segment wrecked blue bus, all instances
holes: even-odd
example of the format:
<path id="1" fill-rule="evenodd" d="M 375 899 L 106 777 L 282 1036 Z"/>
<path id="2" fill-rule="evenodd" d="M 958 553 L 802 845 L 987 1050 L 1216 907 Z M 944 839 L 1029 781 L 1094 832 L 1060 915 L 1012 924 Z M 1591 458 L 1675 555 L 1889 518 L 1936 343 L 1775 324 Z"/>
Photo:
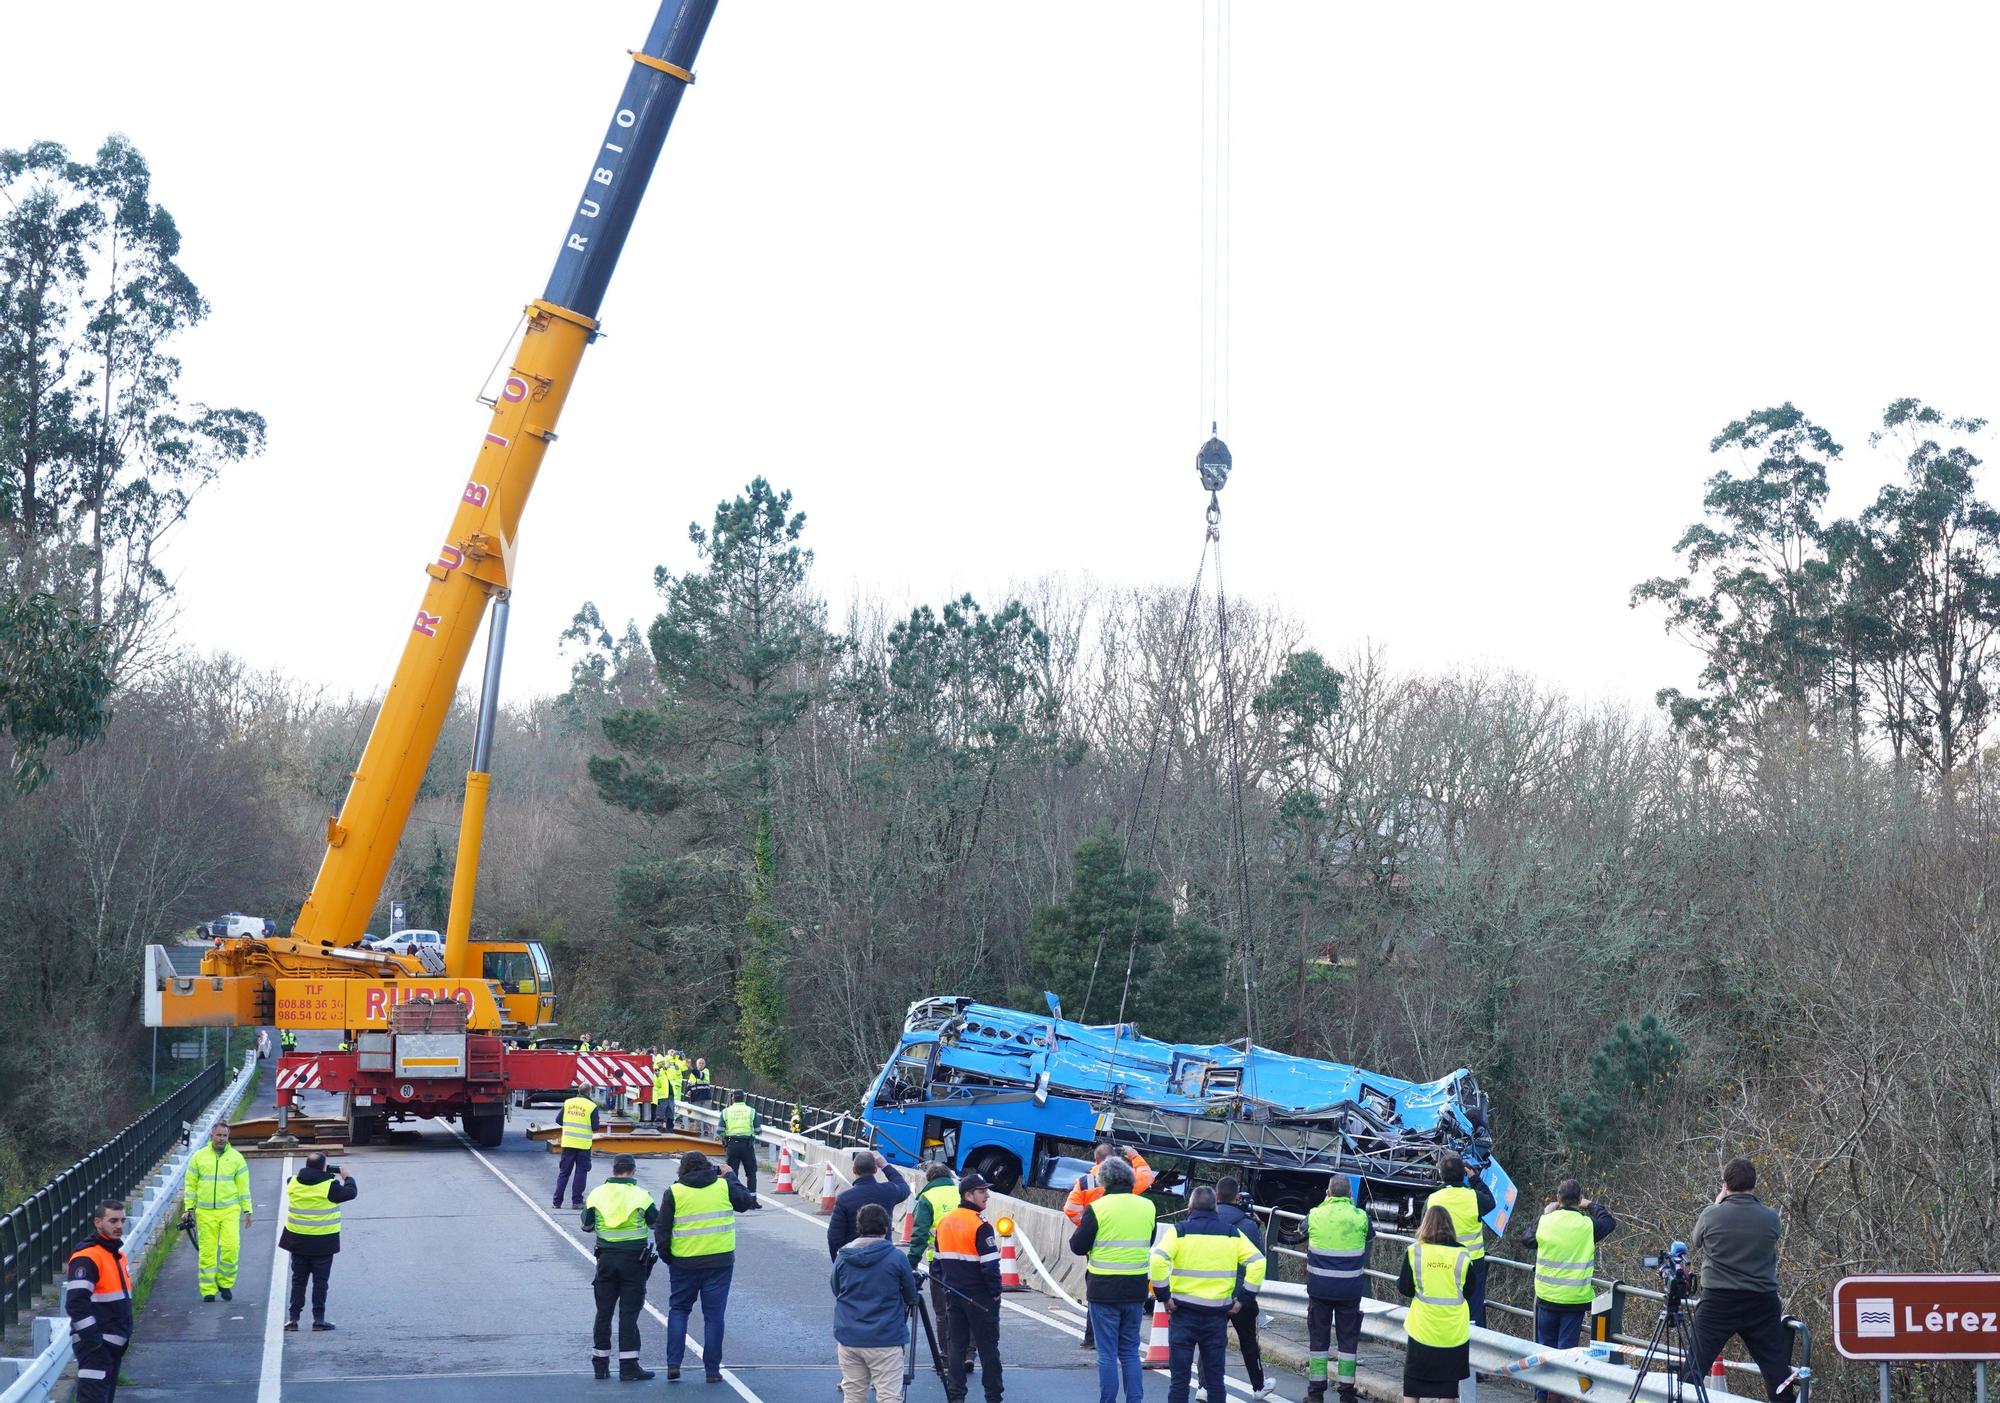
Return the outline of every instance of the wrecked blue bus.
<path id="1" fill-rule="evenodd" d="M 1142 1036 L 1134 1025 L 1087 1025 L 1064 1019 L 1053 995 L 1047 1014 L 1034 1014 L 957 997 L 929 997 L 911 1004 L 897 1047 L 870 1086 L 861 1113 L 876 1148 L 900 1166 L 940 1159 L 962 1172 L 979 1172 L 1005 1192 L 1024 1185 L 1066 1191 L 1089 1167 L 1092 1144 L 1105 1138 L 1139 1148 L 1162 1172 L 1162 1188 L 1232 1172 L 1259 1204 L 1302 1214 L 1323 1195 L 1327 1175 L 1344 1172 L 1356 1180 L 1358 1201 L 1384 1226 L 1413 1228 L 1445 1152 L 1455 1150 L 1495 1194 L 1489 1225 L 1504 1233 L 1518 1191 L 1492 1154 L 1487 1097 L 1466 1069 L 1424 1084 L 1245 1044 L 1177 1045 Z"/>

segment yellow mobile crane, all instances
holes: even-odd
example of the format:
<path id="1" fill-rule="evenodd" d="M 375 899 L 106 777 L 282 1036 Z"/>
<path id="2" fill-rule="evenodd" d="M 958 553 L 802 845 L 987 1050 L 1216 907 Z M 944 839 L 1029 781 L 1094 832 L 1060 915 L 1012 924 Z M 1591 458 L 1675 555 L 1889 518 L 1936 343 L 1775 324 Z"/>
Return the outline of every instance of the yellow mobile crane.
<path id="1" fill-rule="evenodd" d="M 630 1087 L 649 1100 L 652 1069 L 639 1054 L 581 1054 L 512 1047 L 506 1037 L 553 1022 L 555 998 L 546 956 L 538 942 L 473 941 L 470 931 L 509 589 L 521 516 L 585 349 L 597 334 L 601 300 L 682 96 L 717 0 L 665 0 L 632 66 L 543 295 L 526 308 L 524 330 L 437 558 L 423 568 L 429 578 L 395 674 L 338 817 L 328 821 L 323 862 L 291 935 L 225 940 L 203 955 L 199 976 L 179 974 L 163 946 L 149 947 L 144 978 L 145 1022 L 152 1026 L 271 1026 L 353 1032 L 350 1052 L 290 1054 L 279 1063 L 280 1111 L 306 1089 L 349 1093 L 354 1136 L 364 1140 L 386 1120 L 414 1115 L 459 1117 L 476 1143 L 498 1144 L 510 1095 L 580 1085 Z M 390 954 L 359 947 L 489 602 L 495 604 L 442 960 Z M 414 1002 L 422 1017 L 396 1019 L 397 1008 Z M 440 1019 L 440 1003 L 463 1011 Z"/>

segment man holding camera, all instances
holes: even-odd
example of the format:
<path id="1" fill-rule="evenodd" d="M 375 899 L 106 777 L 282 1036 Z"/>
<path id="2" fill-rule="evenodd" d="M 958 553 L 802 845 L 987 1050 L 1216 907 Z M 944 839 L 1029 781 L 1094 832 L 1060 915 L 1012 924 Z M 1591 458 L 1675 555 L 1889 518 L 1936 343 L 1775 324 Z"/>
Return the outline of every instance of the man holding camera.
<path id="1" fill-rule="evenodd" d="M 328 1165 L 324 1152 L 314 1151 L 307 1156 L 303 1169 L 284 1184 L 285 1214 L 278 1246 L 291 1255 L 289 1297 L 285 1331 L 296 1331 L 310 1283 L 313 1331 L 324 1332 L 336 1328 L 325 1316 L 332 1259 L 340 1250 L 341 1205 L 358 1197 L 358 1187 L 342 1165 Z"/>
<path id="2" fill-rule="evenodd" d="M 1618 1223 L 1609 1210 L 1586 1197 L 1578 1180 L 1566 1177 L 1558 1186 L 1556 1201 L 1547 1205 L 1534 1229 L 1526 1236 L 1525 1245 L 1535 1252 L 1535 1336 L 1537 1343 L 1560 1350 L 1577 1347 L 1595 1293 L 1593 1281 L 1598 1244 L 1614 1232 Z M 1536 1389 L 1535 1403 L 1548 1403 L 1548 1390 Z"/>
<path id="3" fill-rule="evenodd" d="M 1775 1401 L 1796 1394 L 1790 1383 L 1791 1334 L 1785 1324 L 1777 1277 L 1777 1248 L 1782 1229 L 1778 1214 L 1755 1196 L 1756 1172 L 1750 1160 L 1739 1158 L 1728 1162 L 1716 1200 L 1698 1215 L 1690 1248 L 1701 1255 L 1702 1290 L 1695 1313 L 1693 1340 L 1685 1364 L 1684 1379 L 1700 1382 L 1731 1336 L 1741 1337 L 1764 1378 L 1768 1396 Z"/>

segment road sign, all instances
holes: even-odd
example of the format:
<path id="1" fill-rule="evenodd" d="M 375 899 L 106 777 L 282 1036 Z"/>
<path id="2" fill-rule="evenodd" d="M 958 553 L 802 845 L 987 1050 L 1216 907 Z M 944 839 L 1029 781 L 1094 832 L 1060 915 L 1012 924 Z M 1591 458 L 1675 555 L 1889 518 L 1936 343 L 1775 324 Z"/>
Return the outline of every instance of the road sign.
<path id="1" fill-rule="evenodd" d="M 2000 1274 L 1887 1274 L 1845 1277 L 1835 1284 L 1832 1301 L 1832 1322 L 1835 1348 L 1844 1358 L 1871 1361 L 1950 1360 L 2000 1360 Z"/>
<path id="2" fill-rule="evenodd" d="M 392 899 L 391 904 L 390 934 L 399 932 L 406 927 L 407 923 L 406 903 L 400 899 Z"/>
<path id="3" fill-rule="evenodd" d="M 194 1060 L 200 1058 L 202 1051 L 202 1045 L 197 1042 L 178 1042 L 170 1045 L 170 1057 L 175 1060 Z"/>

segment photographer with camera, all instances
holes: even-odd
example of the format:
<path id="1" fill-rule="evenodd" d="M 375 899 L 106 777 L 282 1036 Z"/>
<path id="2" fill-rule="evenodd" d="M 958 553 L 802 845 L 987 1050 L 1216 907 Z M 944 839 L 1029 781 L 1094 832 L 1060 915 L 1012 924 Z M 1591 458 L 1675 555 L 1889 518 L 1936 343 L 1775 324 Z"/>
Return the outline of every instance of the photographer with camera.
<path id="1" fill-rule="evenodd" d="M 323 1151 L 309 1153 L 301 1170 L 284 1184 L 285 1213 L 278 1245 L 291 1256 L 288 1307 L 284 1330 L 296 1331 L 310 1284 L 313 1331 L 326 1332 L 336 1327 L 325 1318 L 332 1259 L 340 1251 L 341 1205 L 358 1197 L 358 1187 L 342 1165 L 329 1165 Z"/>
<path id="2" fill-rule="evenodd" d="M 1576 1347 L 1594 1295 L 1593 1283 L 1597 1246 L 1614 1232 L 1618 1223 L 1609 1210 L 1585 1197 L 1579 1181 L 1570 1177 L 1559 1184 L 1556 1201 L 1548 1204 L 1524 1244 L 1535 1251 L 1535 1340 L 1540 1344 L 1562 1350 Z M 1537 1388 L 1534 1403 L 1548 1403 L 1549 1392 Z"/>
<path id="3" fill-rule="evenodd" d="M 1754 1193 L 1757 1172 L 1750 1160 L 1738 1157 L 1725 1166 L 1722 1186 L 1713 1202 L 1699 1214 L 1692 1238 L 1692 1250 L 1700 1254 L 1703 1287 L 1695 1313 L 1693 1333 L 1682 1377 L 1693 1382 L 1703 1378 L 1732 1335 L 1741 1338 L 1756 1362 L 1771 1400 L 1794 1397 L 1796 1391 L 1788 1384 L 1792 1343 L 1778 1290 L 1777 1250 L 1783 1227 L 1776 1211 L 1760 1202 Z"/>
<path id="4" fill-rule="evenodd" d="M 1485 1216 L 1495 1210 L 1497 1200 L 1483 1179 L 1469 1173 L 1460 1154 L 1446 1151 L 1439 1159 L 1440 1187 L 1428 1196 L 1425 1206 L 1426 1214 L 1432 1206 L 1444 1207 L 1453 1221 L 1456 1241 L 1469 1255 L 1469 1272 L 1464 1291 L 1471 1325 L 1485 1327 L 1485 1287 L 1488 1267 L 1485 1250 Z"/>

